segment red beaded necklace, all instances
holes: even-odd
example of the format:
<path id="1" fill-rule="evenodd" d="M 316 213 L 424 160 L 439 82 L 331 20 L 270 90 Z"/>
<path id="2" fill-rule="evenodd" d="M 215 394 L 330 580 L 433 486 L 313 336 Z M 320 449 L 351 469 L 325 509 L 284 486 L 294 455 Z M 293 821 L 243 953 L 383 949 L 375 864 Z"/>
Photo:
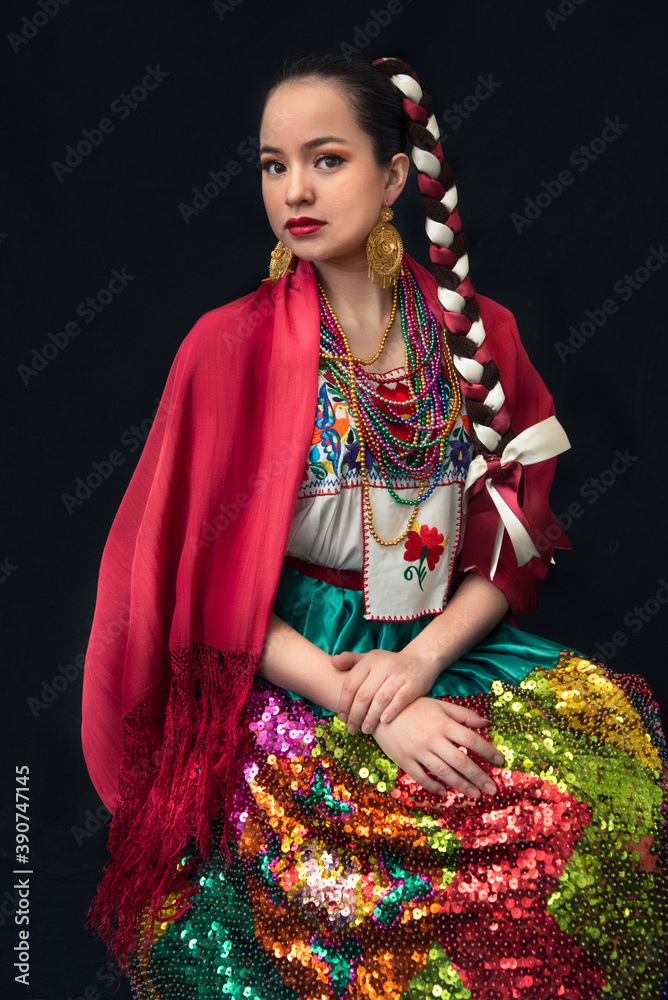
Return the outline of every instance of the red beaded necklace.
<path id="1" fill-rule="evenodd" d="M 359 451 L 364 500 L 371 534 L 379 544 L 389 546 L 398 544 L 407 536 L 416 521 L 420 506 L 432 493 L 440 479 L 446 444 L 461 407 L 461 394 L 442 330 L 428 306 L 408 266 L 404 263 L 395 292 L 395 306 L 398 299 L 405 353 L 405 379 L 409 387 L 409 399 L 389 402 L 377 389 L 377 381 L 362 367 L 378 359 L 384 347 L 394 315 L 394 310 L 378 351 L 367 361 L 354 357 L 345 334 L 323 290 L 319 285 L 321 328 L 321 358 L 326 361 L 335 383 L 351 409 L 359 437 Z M 401 536 L 392 541 L 381 540 L 374 528 L 366 461 L 367 448 L 376 457 L 388 491 L 396 502 L 414 506 L 407 527 Z M 398 495 L 391 485 L 392 477 L 410 478 L 418 483 L 418 497 L 408 500 Z M 391 424 L 410 432 L 408 442 L 393 431 Z"/>

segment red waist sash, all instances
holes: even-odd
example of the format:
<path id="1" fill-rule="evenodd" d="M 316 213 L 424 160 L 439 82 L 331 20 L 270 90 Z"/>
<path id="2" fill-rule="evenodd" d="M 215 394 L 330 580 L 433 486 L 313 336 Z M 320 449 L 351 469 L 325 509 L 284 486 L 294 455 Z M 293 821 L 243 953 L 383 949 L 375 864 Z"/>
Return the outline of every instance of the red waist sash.
<path id="1" fill-rule="evenodd" d="M 284 563 L 303 575 L 320 580 L 340 588 L 363 591 L 363 571 L 345 570 L 314 565 L 294 557 L 285 555 Z"/>

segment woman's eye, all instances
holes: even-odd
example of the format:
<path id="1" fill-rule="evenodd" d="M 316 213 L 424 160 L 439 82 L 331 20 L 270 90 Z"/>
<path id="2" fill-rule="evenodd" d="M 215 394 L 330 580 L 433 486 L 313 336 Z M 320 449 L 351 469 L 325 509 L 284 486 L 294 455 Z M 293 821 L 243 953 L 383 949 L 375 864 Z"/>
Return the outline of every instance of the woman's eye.
<path id="1" fill-rule="evenodd" d="M 270 175 L 274 175 L 282 172 L 285 168 L 283 164 L 279 161 L 275 160 L 266 161 L 261 164 L 261 169 Z"/>
<path id="2" fill-rule="evenodd" d="M 338 154 L 332 154 L 326 153 L 316 157 L 316 165 L 321 166 L 328 170 L 338 166 L 346 161 Z"/>

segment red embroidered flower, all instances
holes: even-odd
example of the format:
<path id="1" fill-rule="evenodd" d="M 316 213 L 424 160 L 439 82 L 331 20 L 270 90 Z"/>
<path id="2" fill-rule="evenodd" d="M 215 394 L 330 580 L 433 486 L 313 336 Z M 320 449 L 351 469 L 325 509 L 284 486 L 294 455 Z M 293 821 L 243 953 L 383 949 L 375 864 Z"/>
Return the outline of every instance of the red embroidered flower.
<path id="1" fill-rule="evenodd" d="M 404 560 L 410 562 L 426 558 L 428 569 L 433 570 L 437 564 L 444 550 L 444 536 L 437 529 L 418 524 L 408 535 L 405 544 Z"/>

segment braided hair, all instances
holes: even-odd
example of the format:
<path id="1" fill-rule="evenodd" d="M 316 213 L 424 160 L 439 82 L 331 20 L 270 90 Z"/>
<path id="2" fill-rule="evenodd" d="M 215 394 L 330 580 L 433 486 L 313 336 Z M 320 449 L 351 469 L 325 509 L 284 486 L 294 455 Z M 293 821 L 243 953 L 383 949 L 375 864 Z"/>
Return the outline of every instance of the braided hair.
<path id="1" fill-rule="evenodd" d="M 438 298 L 444 310 L 446 337 L 460 381 L 470 423 L 470 436 L 475 447 L 488 454 L 500 455 L 513 434 L 497 366 L 490 353 L 473 286 L 468 273 L 467 245 L 457 208 L 457 192 L 452 169 L 444 160 L 431 99 L 421 88 L 417 76 L 406 62 L 396 59 L 378 59 L 372 64 L 335 54 L 309 55 L 286 65 L 267 97 L 280 85 L 310 78 L 328 80 L 343 86 L 358 124 L 370 136 L 376 163 L 385 165 L 410 142 L 412 159 L 418 171 L 418 184 L 425 213 L 433 273 L 438 285 Z"/>

